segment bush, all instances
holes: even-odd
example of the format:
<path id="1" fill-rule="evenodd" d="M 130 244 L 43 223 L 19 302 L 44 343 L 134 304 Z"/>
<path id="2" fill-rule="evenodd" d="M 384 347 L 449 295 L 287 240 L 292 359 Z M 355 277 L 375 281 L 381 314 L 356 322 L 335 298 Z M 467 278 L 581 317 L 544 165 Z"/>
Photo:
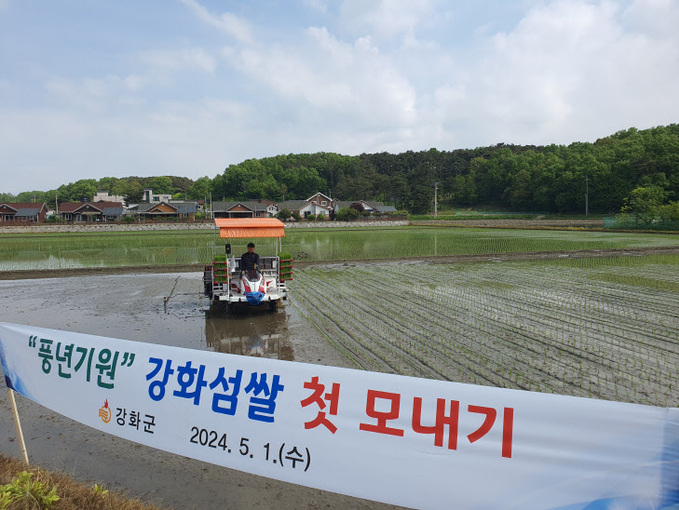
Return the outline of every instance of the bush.
<path id="1" fill-rule="evenodd" d="M 33 480 L 34 473 L 23 471 L 9 484 L 5 485 L 0 485 L 0 509 L 9 509 L 13 503 L 18 504 L 17 508 L 26 508 L 49 509 L 53 503 L 60 499 L 56 493 L 57 489 L 56 485 L 50 488 L 48 484 L 37 480 Z"/>
<path id="2" fill-rule="evenodd" d="M 341 208 L 337 213 L 337 221 L 353 221 L 359 218 L 361 214 L 357 210 L 350 208 Z"/>
<path id="3" fill-rule="evenodd" d="M 664 205 L 659 206 L 658 211 L 658 215 L 661 223 L 670 223 L 679 221 L 679 202 L 674 201 Z"/>
<path id="4" fill-rule="evenodd" d="M 310 214 L 306 216 L 306 220 L 309 221 L 314 221 L 316 218 L 316 216 L 312 214 Z"/>
<path id="5" fill-rule="evenodd" d="M 0 510 L 40 509 L 81 510 L 160 510 L 160 507 L 144 503 L 136 499 L 128 499 L 119 493 L 113 493 L 97 484 L 92 487 L 77 482 L 66 475 L 55 473 L 50 473 L 37 467 L 31 467 L 29 472 L 22 461 L 0 454 Z"/>
<path id="6" fill-rule="evenodd" d="M 122 223 L 130 224 L 135 222 L 136 220 L 133 216 L 127 215 L 129 216 L 123 216 L 121 220 L 121 224 Z"/>
<path id="7" fill-rule="evenodd" d="M 276 215 L 278 219 L 285 221 L 289 220 L 292 215 L 291 211 L 286 209 L 283 209 Z"/>

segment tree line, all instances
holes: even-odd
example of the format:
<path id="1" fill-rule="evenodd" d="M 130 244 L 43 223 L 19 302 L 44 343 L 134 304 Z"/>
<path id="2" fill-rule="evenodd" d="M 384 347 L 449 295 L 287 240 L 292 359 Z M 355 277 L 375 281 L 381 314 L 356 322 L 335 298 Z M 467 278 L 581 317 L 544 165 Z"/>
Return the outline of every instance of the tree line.
<path id="1" fill-rule="evenodd" d="M 587 204 L 589 211 L 595 213 L 612 213 L 620 211 L 628 202 L 633 190 L 640 188 L 660 189 L 665 200 L 679 200 L 679 124 L 672 124 L 644 130 L 633 128 L 621 131 L 592 143 L 577 142 L 567 145 L 528 146 L 503 144 L 472 149 L 411 151 L 398 154 L 382 153 L 347 156 L 334 153 L 292 154 L 259 159 L 250 159 L 228 167 L 214 178 L 202 177 L 195 181 L 181 177 L 141 177 L 90 179 L 80 180 L 47 192 L 31 191 L 14 196 L 0 193 L 1 201 L 43 201 L 53 207 L 57 196 L 59 202 L 89 200 L 98 190 L 125 196 L 128 202 L 140 202 L 144 188 L 152 188 L 155 193 L 170 193 L 176 198 L 226 200 L 268 199 L 274 201 L 305 199 L 320 191 L 340 200 L 374 200 L 387 203 L 412 213 L 432 212 L 435 187 L 439 208 L 480 207 L 522 212 L 583 213 Z"/>

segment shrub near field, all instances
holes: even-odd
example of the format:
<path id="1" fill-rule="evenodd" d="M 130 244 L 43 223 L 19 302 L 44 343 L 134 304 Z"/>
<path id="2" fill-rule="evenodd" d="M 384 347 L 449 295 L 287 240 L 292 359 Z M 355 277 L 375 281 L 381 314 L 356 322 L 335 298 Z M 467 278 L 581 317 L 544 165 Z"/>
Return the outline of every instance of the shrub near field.
<path id="1" fill-rule="evenodd" d="M 129 499 L 120 493 L 111 492 L 99 485 L 89 486 L 81 484 L 64 474 L 48 472 L 36 466 L 27 467 L 22 461 L 0 454 L 0 509 L 5 510 L 37 510 L 53 508 L 55 510 L 161 510 L 160 507 L 142 502 L 137 499 Z"/>
<path id="2" fill-rule="evenodd" d="M 393 263 L 366 265 L 310 267 L 297 271 L 292 302 L 330 342 L 350 356 L 358 367 L 378 371 L 511 388 L 667 406 L 678 404 L 679 336 L 679 256 L 632 257 L 451 265 L 423 263 Z"/>

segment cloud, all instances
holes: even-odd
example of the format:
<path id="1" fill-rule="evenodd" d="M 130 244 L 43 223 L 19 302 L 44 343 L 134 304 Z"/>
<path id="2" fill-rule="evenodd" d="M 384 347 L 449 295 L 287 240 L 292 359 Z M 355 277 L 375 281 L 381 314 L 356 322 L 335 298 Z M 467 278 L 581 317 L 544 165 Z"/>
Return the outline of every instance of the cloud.
<path id="1" fill-rule="evenodd" d="M 312 9 L 323 13 L 327 12 L 327 5 L 325 1 L 323 0 L 303 0 L 303 3 Z"/>
<path id="2" fill-rule="evenodd" d="M 181 0 L 182 3 L 191 9 L 198 19 L 216 28 L 225 33 L 239 42 L 246 44 L 252 43 L 253 39 L 249 23 L 245 20 L 229 12 L 226 12 L 218 16 L 212 14 L 204 7 L 194 0 Z"/>
<path id="3" fill-rule="evenodd" d="M 432 3 L 427 0 L 344 0 L 341 7 L 341 22 L 347 31 L 351 28 L 362 35 L 369 34 L 380 40 L 390 40 L 398 38 L 413 39 L 416 31 L 422 24 L 429 24 L 433 18 Z"/>
<path id="4" fill-rule="evenodd" d="M 679 21 L 679 4 L 674 0 L 635 0 L 624 13 L 623 18 L 624 22 L 637 31 L 645 33 L 654 38 L 669 38 L 676 41 L 679 37 L 677 32 L 677 28 Z"/>
<path id="5" fill-rule="evenodd" d="M 153 110 L 137 109 L 125 113 L 111 110 L 104 115 L 94 115 L 86 111 L 50 109 L 41 109 L 0 114 L 0 137 L 5 141 L 0 147 L 0 159 L 14 163 L 11 171 L 24 179 L 4 178 L 1 192 L 17 193 L 29 189 L 53 189 L 62 184 L 86 178 L 99 178 L 104 176 L 157 175 L 178 175 L 196 178 L 202 175 L 213 176 L 223 171 L 227 163 L 247 159 L 257 148 L 259 127 L 251 122 L 257 116 L 237 103 L 228 101 L 205 100 L 194 104 L 166 103 Z"/>
<path id="6" fill-rule="evenodd" d="M 679 110 L 679 101 L 671 90 L 679 84 L 679 66 L 676 31 L 657 31 L 666 24 L 666 18 L 676 19 L 676 4 L 658 0 L 637 0 L 625 12 L 619 2 L 556 1 L 539 4 L 528 11 L 513 30 L 489 37 L 481 60 L 439 87 L 436 92 L 437 105 L 444 111 L 443 122 L 449 126 L 457 119 L 466 123 L 466 131 L 478 140 L 541 144 L 580 139 L 593 139 L 635 124 L 656 125 L 663 122 L 669 123 Z M 669 114 L 664 118 L 657 113 L 662 110 L 661 101 L 666 103 Z M 645 12 L 644 20 L 632 16 L 635 11 Z M 650 12 L 650 4 L 655 4 L 655 13 Z M 637 21 L 629 24 L 631 16 Z M 480 134 L 485 128 L 486 136 Z"/>
<path id="7" fill-rule="evenodd" d="M 0 139 L 4 140 L 0 147 L 0 159 L 6 162 L 3 168 L 7 173 L 3 178 L 2 191 L 16 194 L 23 191 L 54 189 L 70 178 L 70 172 L 77 171 L 83 167 L 77 156 L 79 147 L 85 146 L 91 129 L 88 123 L 65 112 L 35 109 L 37 110 L 0 113 Z M 66 153 L 71 160 L 69 165 L 62 165 Z M 85 168 L 91 169 L 89 165 Z"/>
<path id="8" fill-rule="evenodd" d="M 89 78 L 71 79 L 60 77 L 52 77 L 45 81 L 44 88 L 56 102 L 52 104 L 54 108 L 61 107 L 64 111 L 87 112 L 91 114 L 106 114 L 119 105 L 139 105 L 145 102 L 144 98 L 137 93 L 147 85 L 149 78 L 143 76 L 131 75 L 124 77 L 110 75 L 102 78 Z"/>
<path id="9" fill-rule="evenodd" d="M 263 46 L 245 48 L 239 51 L 229 48 L 224 55 L 234 67 L 251 79 L 255 80 L 282 99 L 293 105 L 317 109 L 329 115 L 327 128 L 331 129 L 333 121 L 339 121 L 338 116 L 352 118 L 360 125 L 402 125 L 409 122 L 414 110 L 415 93 L 408 81 L 390 61 L 380 53 L 369 38 L 359 38 L 351 44 L 339 41 L 324 28 L 311 27 L 305 31 L 306 43 L 297 47 Z"/>
<path id="10" fill-rule="evenodd" d="M 140 58 L 145 62 L 157 70 L 189 70 L 196 69 L 212 74 L 215 70 L 216 64 L 213 58 L 204 50 L 200 48 L 190 48 L 192 49 L 172 50 L 156 50 L 143 52 Z"/>
<path id="11" fill-rule="evenodd" d="M 137 55 L 135 59 L 145 74 L 129 74 L 124 76 L 113 74 L 102 77 L 69 78 L 58 76 L 49 78 L 45 81 L 44 88 L 52 97 L 57 98 L 76 110 L 98 111 L 102 112 L 120 105 L 138 105 L 146 103 L 147 98 L 158 94 L 161 88 L 170 89 L 182 78 L 191 77 L 195 71 L 212 74 L 216 71 L 216 62 L 207 52 L 199 48 L 190 48 L 177 50 L 148 50 Z"/>

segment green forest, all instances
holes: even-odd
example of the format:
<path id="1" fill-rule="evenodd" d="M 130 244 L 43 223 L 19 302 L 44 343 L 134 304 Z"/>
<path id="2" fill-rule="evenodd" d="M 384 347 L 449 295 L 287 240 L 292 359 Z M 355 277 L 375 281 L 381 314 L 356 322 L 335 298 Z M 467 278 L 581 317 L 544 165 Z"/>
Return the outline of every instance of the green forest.
<path id="1" fill-rule="evenodd" d="M 378 200 L 414 214 L 432 212 L 435 186 L 439 208 L 487 208 L 517 212 L 584 213 L 586 200 L 590 213 L 616 213 L 629 206 L 638 188 L 647 189 L 660 204 L 679 199 L 679 124 L 643 129 L 630 128 L 590 143 L 577 142 L 569 145 L 528 146 L 500 144 L 472 149 L 409 151 L 398 154 L 382 153 L 347 156 L 334 153 L 292 154 L 259 159 L 250 159 L 228 167 L 213 178 L 206 176 L 195 180 L 174 176 L 83 179 L 49 191 L 27 191 L 16 196 L 0 192 L 0 202 L 45 202 L 53 208 L 56 198 L 60 202 L 90 200 L 96 192 L 106 191 L 113 195 L 124 195 L 129 202 L 140 202 L 144 188 L 150 187 L 157 193 L 171 193 L 174 198 L 226 200 L 267 199 L 274 201 L 305 199 L 320 191 L 340 200 Z"/>

